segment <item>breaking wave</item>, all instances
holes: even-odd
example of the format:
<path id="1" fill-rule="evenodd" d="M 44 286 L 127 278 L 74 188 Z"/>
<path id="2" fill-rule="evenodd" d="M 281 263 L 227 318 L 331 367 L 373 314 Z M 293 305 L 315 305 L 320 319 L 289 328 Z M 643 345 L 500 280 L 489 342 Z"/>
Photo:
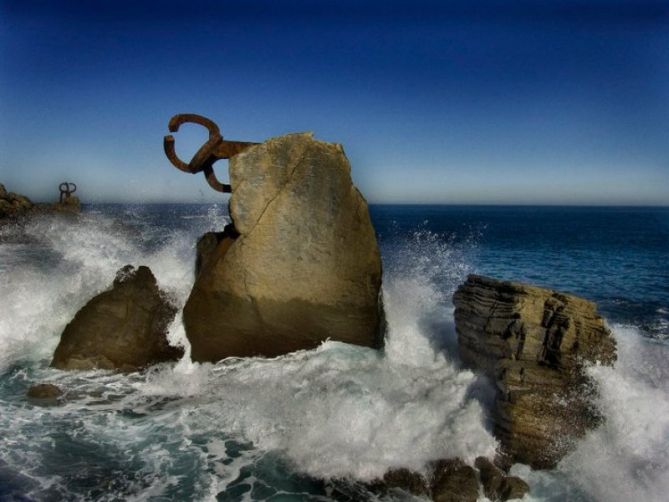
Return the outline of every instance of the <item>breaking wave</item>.
<path id="1" fill-rule="evenodd" d="M 230 359 L 214 364 L 193 364 L 185 358 L 175 365 L 159 365 L 148 371 L 123 375 L 99 371 L 68 373 L 48 368 L 48 362 L 66 323 L 91 296 L 109 287 L 117 269 L 128 263 L 149 265 L 161 286 L 182 306 L 192 287 L 195 239 L 205 231 L 222 227 L 227 220 L 222 210 L 216 207 L 187 220 L 180 215 L 159 224 L 141 209 L 114 216 L 88 213 L 75 222 L 47 216 L 29 223 L 17 241 L 6 228 L 0 236 L 0 294 L 0 432 L 0 487 L 35 498 L 106 499 L 186 498 L 236 500 L 264 500 L 277 495 L 326 500 L 357 490 L 349 480 L 372 480 L 390 468 L 402 466 L 420 470 L 431 460 L 459 455 L 470 462 L 478 455 L 492 455 L 496 447 L 481 404 L 481 381 L 457 364 L 450 296 L 469 271 L 475 241 L 460 242 L 424 230 L 384 240 L 384 299 L 389 329 L 384 352 L 328 341 L 318 348 L 271 359 Z M 590 434 L 554 473 L 540 473 L 518 466 L 513 469 L 530 482 L 534 500 L 630 500 L 656 500 L 669 491 L 669 464 L 666 447 L 669 442 L 668 346 L 643 340 L 631 327 L 614 326 L 620 351 L 617 369 L 594 367 L 591 371 L 601 389 L 601 406 L 608 419 L 604 426 Z M 65 405 L 39 408 L 24 401 L 26 387 L 40 380 L 58 384 L 68 392 Z M 179 318 L 171 325 L 170 340 L 188 345 Z"/>

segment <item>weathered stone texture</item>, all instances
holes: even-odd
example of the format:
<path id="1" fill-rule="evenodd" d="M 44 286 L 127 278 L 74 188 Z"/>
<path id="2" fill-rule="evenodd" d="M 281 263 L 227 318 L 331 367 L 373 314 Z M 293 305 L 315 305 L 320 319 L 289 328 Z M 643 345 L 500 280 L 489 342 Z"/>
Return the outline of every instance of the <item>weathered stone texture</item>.
<path id="1" fill-rule="evenodd" d="M 166 338 L 167 329 L 177 310 L 159 289 L 154 276 L 148 267 L 141 266 L 136 269 L 128 265 L 119 271 L 111 289 L 96 296 L 77 312 L 73 320 L 66 326 L 54 355 L 51 365 L 57 368 L 72 370 L 109 369 L 132 371 L 160 362 L 180 359 L 184 350 L 169 345 Z"/>
<path id="2" fill-rule="evenodd" d="M 573 441 L 598 422 L 599 417 L 591 402 L 592 385 L 583 372 L 584 364 L 598 361 L 604 364 L 612 364 L 616 357 L 615 341 L 593 303 L 573 295 L 519 283 L 502 281 L 473 275 L 454 294 L 456 328 L 461 358 L 466 365 L 482 370 L 497 384 L 497 397 L 493 416 L 495 431 L 505 450 L 514 460 L 538 467 L 551 467 L 571 448 Z"/>
<path id="3" fill-rule="evenodd" d="M 327 339 L 376 347 L 381 344 L 384 325 L 380 298 L 381 262 L 378 247 L 365 200 L 352 183 L 349 164 L 340 145 L 314 140 L 310 134 L 292 134 L 272 139 L 248 149 L 230 160 L 231 195 L 230 210 L 234 226 L 225 236 L 204 237 L 199 246 L 199 269 L 195 284 L 184 310 L 184 322 L 194 361 L 214 361 L 231 356 L 274 356 L 301 349 L 311 349 Z"/>

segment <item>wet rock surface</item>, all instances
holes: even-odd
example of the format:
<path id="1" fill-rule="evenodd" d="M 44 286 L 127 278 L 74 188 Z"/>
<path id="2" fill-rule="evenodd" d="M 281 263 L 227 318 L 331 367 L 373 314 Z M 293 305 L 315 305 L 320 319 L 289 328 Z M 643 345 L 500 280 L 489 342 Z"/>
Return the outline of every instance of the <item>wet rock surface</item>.
<path id="1" fill-rule="evenodd" d="M 436 502 L 476 502 L 479 496 L 479 487 L 475 469 L 467 465 L 461 460 L 456 458 L 438 462 L 435 466 L 432 485 L 432 499 Z"/>
<path id="2" fill-rule="evenodd" d="M 496 501 L 503 501 L 522 498 L 525 494 L 529 492 L 529 487 L 526 482 L 519 478 L 514 476 L 508 476 L 488 459 L 484 457 L 478 457 L 475 462 L 475 466 L 479 471 L 479 478 L 485 495 L 489 500 Z"/>
<path id="3" fill-rule="evenodd" d="M 42 383 L 40 384 L 36 384 L 30 387 L 27 392 L 27 397 L 40 400 L 45 399 L 52 400 L 56 400 L 63 395 L 63 391 L 57 386 L 53 384 Z"/>
<path id="4" fill-rule="evenodd" d="M 512 461 L 526 463 L 535 468 L 551 468 L 572 448 L 573 442 L 602 420 L 592 403 L 593 385 L 583 371 L 585 364 L 597 362 L 610 365 L 617 359 L 615 341 L 593 303 L 573 295 L 519 283 L 503 281 L 472 275 L 454 294 L 456 328 L 461 359 L 466 365 L 482 371 L 496 383 L 497 391 L 492 417 L 496 436 L 500 439 L 504 452 Z"/>
<path id="5" fill-rule="evenodd" d="M 387 471 L 383 478 L 369 484 L 369 490 L 375 493 L 386 494 L 395 490 L 399 490 L 420 497 L 427 497 L 431 496 L 431 487 L 427 478 L 423 475 L 405 468 L 400 468 Z"/>
<path id="6" fill-rule="evenodd" d="M 234 227 L 224 235 L 205 235 L 198 244 L 198 272 L 195 284 L 184 310 L 184 322 L 194 361 L 213 361 L 232 356 L 275 356 L 297 350 L 314 348 L 327 339 L 374 347 L 381 345 L 385 325 L 380 297 L 381 263 L 378 247 L 365 200 L 352 183 L 349 164 L 340 145 L 314 140 L 310 134 L 293 134 L 275 138 L 247 150 L 230 160 L 231 196 L 230 211 Z"/>
<path id="7" fill-rule="evenodd" d="M 149 268 L 142 265 L 136 269 L 129 265 L 119 270 L 111 289 L 96 296 L 77 312 L 73 320 L 66 326 L 54 355 L 51 365 L 56 368 L 70 370 L 106 369 L 126 371 L 137 370 L 156 363 L 180 359 L 184 350 L 169 345 L 166 336 L 168 326 L 175 316 L 176 310 L 164 293 L 159 290 L 156 280 Z"/>
<path id="8" fill-rule="evenodd" d="M 437 461 L 429 466 L 427 475 L 402 468 L 390 470 L 378 481 L 370 485 L 370 489 L 375 493 L 387 495 L 394 490 L 401 490 L 406 493 L 419 497 L 425 497 L 435 501 L 446 502 L 474 502 L 482 499 L 482 495 L 493 501 L 503 501 L 523 498 L 529 491 L 529 486 L 520 478 L 513 476 L 509 476 L 484 457 L 478 457 L 475 463 L 475 468 L 468 465 L 460 458 L 454 458 Z"/>

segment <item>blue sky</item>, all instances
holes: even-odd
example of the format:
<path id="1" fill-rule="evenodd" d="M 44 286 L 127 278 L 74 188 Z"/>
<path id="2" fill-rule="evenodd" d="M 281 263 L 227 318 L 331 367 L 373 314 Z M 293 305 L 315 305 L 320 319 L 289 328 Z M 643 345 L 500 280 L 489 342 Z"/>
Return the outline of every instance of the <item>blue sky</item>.
<path id="1" fill-rule="evenodd" d="M 84 201 L 208 202 L 226 200 L 207 186 L 202 176 L 187 175 L 173 168 L 164 156 L 161 142 L 171 115 L 181 112 L 198 112 L 218 122 L 225 138 L 255 141 L 290 132 L 310 130 L 320 139 L 342 143 L 352 164 L 354 180 L 370 202 L 429 203 L 576 204 L 669 204 L 669 3 L 639 0 L 376 2 L 337 1 L 159 2 L 100 1 L 94 2 L 3 0 L 0 4 L 0 182 L 37 200 L 55 199 L 60 180 L 77 181 Z M 176 134 L 177 151 L 187 159 L 207 137 L 203 129 L 191 125 Z M 220 179 L 228 179 L 224 160 L 215 165 Z"/>

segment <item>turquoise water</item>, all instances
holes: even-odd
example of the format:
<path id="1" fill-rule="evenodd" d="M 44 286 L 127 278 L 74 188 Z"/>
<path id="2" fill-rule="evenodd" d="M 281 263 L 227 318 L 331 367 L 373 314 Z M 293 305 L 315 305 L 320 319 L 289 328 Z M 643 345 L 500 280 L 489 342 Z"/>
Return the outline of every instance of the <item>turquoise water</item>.
<path id="1" fill-rule="evenodd" d="M 669 490 L 669 371 L 669 210 L 642 208 L 577 208 L 413 206 L 372 206 L 371 212 L 384 258 L 384 289 L 389 331 L 384 352 L 329 342 L 317 349 L 272 359 L 227 360 L 217 364 L 194 365 L 187 360 L 127 376 L 101 372 L 63 373 L 47 366 L 65 324 L 90 297 L 109 286 L 116 270 L 127 263 L 150 265 L 162 287 L 183 304 L 193 283 L 194 240 L 205 231 L 221 228 L 228 221 L 224 205 L 87 206 L 80 221 L 74 223 L 46 216 L 21 228 L 0 228 L 0 344 L 0 500 L 363 500 L 374 498 L 360 481 L 372 480 L 389 468 L 403 466 L 419 470 L 430 460 L 457 455 L 471 461 L 479 454 L 491 454 L 496 446 L 479 399 L 485 384 L 457 363 L 450 295 L 471 271 L 572 291 L 597 301 L 619 342 L 619 361 L 616 369 L 593 367 L 591 371 L 601 390 L 600 406 L 609 419 L 552 473 L 538 473 L 519 465 L 513 468 L 530 482 L 533 500 L 661 500 Z M 25 400 L 25 391 L 32 383 L 53 382 L 67 390 L 65 405 L 42 408 Z M 185 341 L 179 318 L 169 329 L 174 344 Z M 385 498 L 403 501 L 407 494 L 395 493 Z"/>

